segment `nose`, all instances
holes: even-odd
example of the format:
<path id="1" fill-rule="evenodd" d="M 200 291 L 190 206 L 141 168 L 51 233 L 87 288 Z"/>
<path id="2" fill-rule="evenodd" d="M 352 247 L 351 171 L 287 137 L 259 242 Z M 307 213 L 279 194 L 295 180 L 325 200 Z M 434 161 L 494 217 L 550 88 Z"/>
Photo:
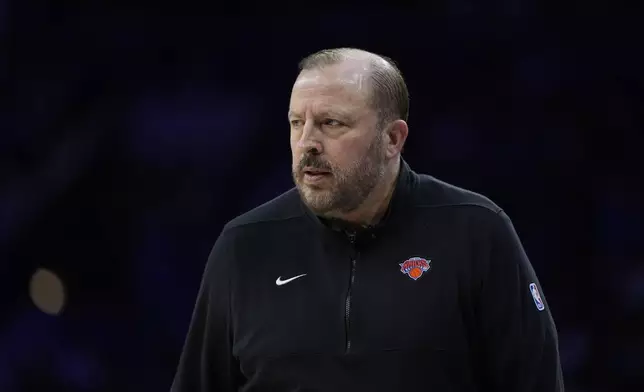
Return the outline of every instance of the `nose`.
<path id="1" fill-rule="evenodd" d="M 298 149 L 302 150 L 307 153 L 318 154 L 322 153 L 323 148 L 319 137 L 319 133 L 316 127 L 312 123 L 312 121 L 307 121 L 304 126 L 300 137 L 297 143 Z"/>

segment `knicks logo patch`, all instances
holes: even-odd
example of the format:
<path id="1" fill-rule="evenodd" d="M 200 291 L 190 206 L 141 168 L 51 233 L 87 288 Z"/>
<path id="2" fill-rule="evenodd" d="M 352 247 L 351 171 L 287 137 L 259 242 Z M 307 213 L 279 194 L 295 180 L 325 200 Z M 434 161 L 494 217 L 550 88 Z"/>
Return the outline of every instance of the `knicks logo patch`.
<path id="1" fill-rule="evenodd" d="M 419 257 L 413 257 L 399 264 L 401 268 L 400 271 L 404 274 L 415 280 L 419 279 L 424 273 L 430 270 L 431 266 L 431 260 L 427 260 Z"/>

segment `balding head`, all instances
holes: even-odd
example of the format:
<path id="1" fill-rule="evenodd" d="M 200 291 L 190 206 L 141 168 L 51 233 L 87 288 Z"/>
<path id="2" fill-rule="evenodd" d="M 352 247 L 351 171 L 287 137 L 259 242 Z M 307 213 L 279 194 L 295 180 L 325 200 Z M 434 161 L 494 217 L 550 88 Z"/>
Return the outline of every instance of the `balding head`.
<path id="1" fill-rule="evenodd" d="M 357 67 L 368 71 L 368 86 L 370 90 L 370 105 L 377 113 L 381 124 L 399 119 L 408 121 L 409 103 L 409 96 L 407 87 L 400 71 L 392 60 L 384 56 L 359 49 L 351 48 L 337 48 L 321 50 L 308 56 L 300 62 L 299 67 L 301 71 L 311 70 L 344 63 L 350 68 Z"/>

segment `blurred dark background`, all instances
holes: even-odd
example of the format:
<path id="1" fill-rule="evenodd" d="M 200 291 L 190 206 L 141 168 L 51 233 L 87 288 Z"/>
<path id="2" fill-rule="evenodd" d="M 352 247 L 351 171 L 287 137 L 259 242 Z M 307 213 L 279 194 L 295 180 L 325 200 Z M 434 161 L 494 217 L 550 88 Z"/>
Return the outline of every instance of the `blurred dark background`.
<path id="1" fill-rule="evenodd" d="M 0 2 L 1 75 L 0 161 L 0 391 L 124 392 L 169 390 L 208 253 L 223 225 L 230 219 L 291 187 L 287 107 L 298 59 L 326 47 L 355 46 L 387 55 L 399 62 L 411 92 L 410 135 L 404 156 L 414 169 L 489 196 L 510 214 L 542 283 L 560 333 L 560 348 L 568 391 L 644 391 L 644 248 L 643 189 L 644 67 L 642 13 L 595 6 L 592 13 L 526 0 L 483 2 L 447 0 L 419 8 L 384 9 L 374 5 L 333 7 L 316 3 L 246 15 L 176 4 L 105 6 L 93 1 L 65 7 L 56 2 Z"/>

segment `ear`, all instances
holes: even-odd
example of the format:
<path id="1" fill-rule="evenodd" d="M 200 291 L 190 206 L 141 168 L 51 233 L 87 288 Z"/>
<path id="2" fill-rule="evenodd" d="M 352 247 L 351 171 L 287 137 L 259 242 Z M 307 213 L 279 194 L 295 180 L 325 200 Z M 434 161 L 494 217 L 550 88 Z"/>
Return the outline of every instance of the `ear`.
<path id="1" fill-rule="evenodd" d="M 399 119 L 389 124 L 389 125 L 386 131 L 386 155 L 389 159 L 393 158 L 397 156 L 401 153 L 407 138 L 408 134 L 408 127 L 407 123 L 403 120 Z"/>

